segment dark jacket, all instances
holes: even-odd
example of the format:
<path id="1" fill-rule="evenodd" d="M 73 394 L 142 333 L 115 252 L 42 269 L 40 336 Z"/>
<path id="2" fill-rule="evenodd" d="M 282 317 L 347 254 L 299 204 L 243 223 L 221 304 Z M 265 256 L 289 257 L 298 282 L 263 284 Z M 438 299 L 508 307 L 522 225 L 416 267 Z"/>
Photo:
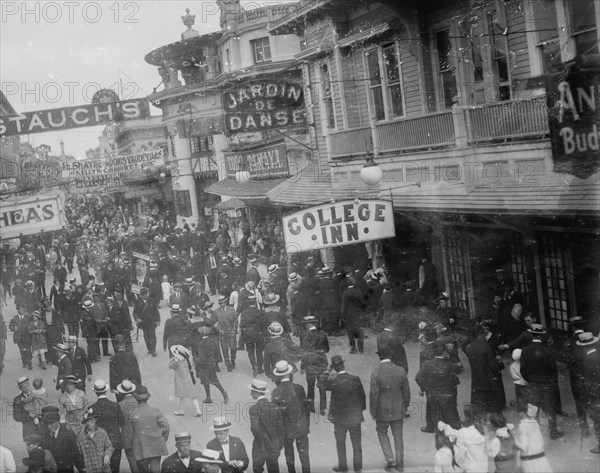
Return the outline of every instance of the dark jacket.
<path id="1" fill-rule="evenodd" d="M 194 450 L 190 450 L 190 460 L 188 468 L 180 459 L 177 451 L 164 459 L 161 466 L 161 473 L 199 473 L 201 470 L 200 463 L 195 461 L 194 459 L 200 456 L 201 452 Z"/>
<path id="2" fill-rule="evenodd" d="M 123 448 L 121 429 L 125 421 L 124 413 L 123 413 L 119 404 L 104 397 L 100 397 L 91 407 L 100 416 L 97 420 L 97 426 L 103 428 L 107 433 L 114 449 L 119 449 Z"/>
<path id="3" fill-rule="evenodd" d="M 492 390 L 496 389 L 501 381 L 501 371 L 504 365 L 496 360 L 494 352 L 487 342 L 479 339 L 475 339 L 463 346 L 463 350 L 467 356 L 469 360 L 471 368 L 471 392 L 479 390 Z"/>
<path id="4" fill-rule="evenodd" d="M 255 307 L 249 307 L 243 310 L 240 315 L 240 321 L 239 325 L 241 333 L 241 340 L 245 343 L 254 343 L 262 340 L 262 324 L 263 313 Z"/>
<path id="5" fill-rule="evenodd" d="M 116 302 L 112 307 L 109 312 L 109 326 L 111 333 L 113 337 L 119 334 L 123 334 L 132 330 L 132 324 L 131 317 L 129 312 L 129 308 L 126 302 L 123 302 L 120 307 Z"/>
<path id="6" fill-rule="evenodd" d="M 348 327 L 362 327 L 365 323 L 365 316 L 366 306 L 363 295 L 359 288 L 351 285 L 343 292 L 341 300 L 341 317 L 345 322 Z"/>
<path id="7" fill-rule="evenodd" d="M 235 468 L 224 463 L 225 464 L 220 465 L 222 473 L 240 473 L 246 470 L 249 464 L 249 458 L 242 440 L 236 437 L 229 436 L 229 460 L 238 460 L 244 463 L 243 467 L 239 468 Z M 220 460 L 225 462 L 225 459 L 221 445 L 217 439 L 215 437 L 207 443 L 207 448 L 213 450 L 221 452 Z"/>
<path id="8" fill-rule="evenodd" d="M 125 351 L 124 349 L 119 349 L 110 359 L 109 370 L 110 388 L 114 390 L 123 380 L 128 379 L 138 386 L 142 384 L 141 376 L 138 361 L 134 353 Z"/>
<path id="9" fill-rule="evenodd" d="M 278 456 L 283 446 L 283 439 L 285 434 L 282 414 L 277 404 L 269 401 L 265 398 L 260 398 L 249 409 L 249 415 L 251 423 L 251 431 L 254 437 L 253 446 L 253 452 L 260 452 L 266 455 Z"/>
<path id="10" fill-rule="evenodd" d="M 85 350 L 78 346 L 73 349 L 71 348 L 68 356 L 71 360 L 71 364 L 72 374 L 79 379 L 84 381 L 87 375 L 92 375 L 92 367 L 88 357 Z"/>
<path id="11" fill-rule="evenodd" d="M 265 372 L 269 377 L 273 376 L 273 371 L 277 362 L 285 359 L 288 363 L 293 364 L 297 361 L 294 348 L 291 341 L 282 337 L 273 337 L 266 340 L 263 356 L 263 364 Z"/>
<path id="12" fill-rule="evenodd" d="M 83 456 L 78 445 L 76 435 L 68 428 L 66 424 L 62 423 L 59 426 L 56 438 L 51 434 L 44 440 L 44 447 L 52 453 L 57 465 L 57 471 L 61 473 L 74 471 L 74 465 L 80 473 L 85 471 Z"/>
<path id="13" fill-rule="evenodd" d="M 137 323 L 139 328 L 146 329 L 155 328 L 160 322 L 160 315 L 156 304 L 153 299 L 149 298 L 144 301 L 141 297 L 135 304 L 133 316 Z M 136 321 L 140 320 L 140 322 Z"/>
<path id="14" fill-rule="evenodd" d="M 322 331 L 318 329 L 305 330 L 301 337 L 301 354 L 302 362 L 301 367 L 309 374 L 321 374 L 327 369 L 328 363 L 326 354 L 329 352 L 329 343 L 327 335 Z"/>
<path id="15" fill-rule="evenodd" d="M 163 336 L 163 349 L 166 349 L 173 345 L 182 345 L 189 348 L 191 345 L 191 340 L 190 325 L 186 317 L 182 315 L 175 315 L 165 321 Z"/>
<path id="16" fill-rule="evenodd" d="M 56 389 L 61 391 L 62 384 L 62 380 L 67 376 L 73 374 L 72 362 L 71 362 L 70 356 L 66 355 L 59 360 L 57 365 L 58 369 L 56 380 Z"/>
<path id="17" fill-rule="evenodd" d="M 326 385 L 326 389 L 331 391 L 330 406 L 328 418 L 332 423 L 348 426 L 354 426 L 364 422 L 363 412 L 366 408 L 366 395 L 361 381 L 359 377 L 343 372 L 338 373 L 336 377 L 327 381 Z"/>
<path id="18" fill-rule="evenodd" d="M 294 438 L 307 436 L 310 431 L 309 426 L 310 417 L 305 391 L 303 387 L 290 381 L 283 381 L 272 391 L 272 401 L 280 407 L 282 413 L 285 433 L 285 438 Z"/>
<path id="19" fill-rule="evenodd" d="M 30 335 L 27 330 L 28 325 L 31 321 L 31 317 L 27 314 L 25 314 L 21 320 L 17 314 L 9 320 L 9 328 L 13 333 L 13 341 L 15 344 L 19 344 L 23 345 L 30 344 L 31 339 Z"/>
<path id="20" fill-rule="evenodd" d="M 544 385 L 553 384 L 558 384 L 558 371 L 556 363 L 556 359 L 553 350 L 549 347 L 540 342 L 535 341 L 523 348 L 520 361 L 521 365 L 521 374 L 526 381 L 530 384 Z"/>
<path id="21" fill-rule="evenodd" d="M 373 418 L 379 421 L 385 421 L 402 420 L 410 402 L 410 389 L 408 379 L 404 370 L 390 361 L 382 361 L 379 366 L 374 369 L 371 375 L 370 382 L 370 412 Z"/>
<path id="22" fill-rule="evenodd" d="M 377 336 L 377 350 L 380 354 L 384 352 L 389 354 L 392 362 L 403 368 L 408 375 L 408 364 L 405 350 L 398 335 L 388 328 L 384 328 Z"/>
<path id="23" fill-rule="evenodd" d="M 460 383 L 458 376 L 454 371 L 453 364 L 442 357 L 436 357 L 430 360 L 425 361 L 416 375 L 415 380 L 422 391 L 426 392 L 430 395 L 439 396 L 457 396 L 457 390 L 456 386 Z"/>

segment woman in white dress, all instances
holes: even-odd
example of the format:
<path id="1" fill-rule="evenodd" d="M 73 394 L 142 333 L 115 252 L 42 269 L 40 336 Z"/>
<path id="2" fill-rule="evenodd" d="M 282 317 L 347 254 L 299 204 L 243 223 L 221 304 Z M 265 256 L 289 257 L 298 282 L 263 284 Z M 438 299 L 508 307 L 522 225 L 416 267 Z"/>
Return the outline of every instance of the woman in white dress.
<path id="1" fill-rule="evenodd" d="M 524 473 L 552 473 L 552 470 L 546 457 L 544 452 L 545 444 L 538 421 L 536 419 L 538 412 L 538 407 L 529 403 L 527 406 L 527 416 L 519 423 L 518 433 L 515 437 L 515 443 L 520 451 L 520 459 L 521 471 Z"/>
<path id="2" fill-rule="evenodd" d="M 179 410 L 174 411 L 174 415 L 181 416 L 185 415 L 184 408 L 184 401 L 188 398 L 192 398 L 196 411 L 194 415 L 199 418 L 202 414 L 199 401 L 197 397 L 196 390 L 195 368 L 191 351 L 182 345 L 173 345 L 170 349 L 172 356 L 169 362 L 169 368 L 174 370 L 174 394 L 180 401 Z"/>
<path id="3" fill-rule="evenodd" d="M 455 451 L 455 459 L 465 473 L 488 473 L 489 469 L 489 461 L 486 448 L 486 439 L 484 435 L 483 427 L 479 424 L 477 412 L 474 406 L 466 406 L 464 410 L 464 416 L 462 422 L 462 427 L 457 433 Z"/>

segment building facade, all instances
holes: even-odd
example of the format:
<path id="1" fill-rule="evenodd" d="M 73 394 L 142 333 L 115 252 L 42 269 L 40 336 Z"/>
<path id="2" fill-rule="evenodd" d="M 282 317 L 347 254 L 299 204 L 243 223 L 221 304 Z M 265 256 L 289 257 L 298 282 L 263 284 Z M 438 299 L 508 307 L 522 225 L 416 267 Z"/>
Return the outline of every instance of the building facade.
<path id="1" fill-rule="evenodd" d="M 556 0 L 461 1 L 435 2 L 305 0 L 290 6 L 286 15 L 269 23 L 268 31 L 275 36 L 295 34 L 301 37 L 301 51 L 295 57 L 301 67 L 315 133 L 313 146 L 319 149 L 321 175 L 329 176 L 331 192 L 318 202 L 305 194 L 313 175 L 271 197 L 275 202 L 314 205 L 351 191 L 353 197 L 392 199 L 395 212 L 397 238 L 383 242 L 386 266 L 401 279 L 416 279 L 422 257 L 431 258 L 437 269 L 439 288 L 448 292 L 454 309 L 471 319 L 490 315 L 497 286 L 496 270 L 506 270 L 542 322 L 556 332 L 567 333 L 569 317 L 580 315 L 598 324 L 600 256 L 598 215 L 599 203 L 597 166 L 593 164 L 583 173 L 558 164 L 556 134 L 550 139 L 554 113 L 568 113 L 590 111 L 588 142 L 576 142 L 564 129 L 558 137 L 584 157 L 598 154 L 597 130 L 598 74 L 586 73 L 598 65 L 600 2 Z M 368 156 L 382 169 L 382 178 L 368 186 L 360 175 Z M 561 95 L 567 77 L 593 77 L 570 96 Z"/>

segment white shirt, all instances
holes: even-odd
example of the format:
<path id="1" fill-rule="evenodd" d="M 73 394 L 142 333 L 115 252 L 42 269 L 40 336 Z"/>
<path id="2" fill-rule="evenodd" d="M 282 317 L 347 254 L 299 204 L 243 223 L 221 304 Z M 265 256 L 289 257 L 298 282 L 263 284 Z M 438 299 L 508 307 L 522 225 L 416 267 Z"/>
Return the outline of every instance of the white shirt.
<path id="1" fill-rule="evenodd" d="M 0 473 L 12 473 L 16 472 L 16 467 L 14 458 L 10 450 L 0 445 Z"/>
<path id="2" fill-rule="evenodd" d="M 222 447 L 224 457 L 226 461 L 229 461 L 230 459 L 230 447 L 229 443 L 230 439 L 229 436 L 227 436 L 226 443 L 221 443 L 221 449 Z"/>
<path id="3" fill-rule="evenodd" d="M 189 467 L 190 462 L 191 458 L 190 456 L 189 456 L 185 458 L 181 458 L 181 456 L 179 456 L 180 461 L 187 467 L 185 468 Z"/>

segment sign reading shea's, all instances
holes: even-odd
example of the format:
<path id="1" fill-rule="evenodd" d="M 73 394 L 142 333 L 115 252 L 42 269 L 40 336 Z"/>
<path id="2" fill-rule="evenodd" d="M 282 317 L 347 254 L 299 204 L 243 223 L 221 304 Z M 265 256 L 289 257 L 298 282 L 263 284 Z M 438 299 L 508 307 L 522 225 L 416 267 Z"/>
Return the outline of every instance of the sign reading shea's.
<path id="1" fill-rule="evenodd" d="M 368 201 L 343 201 L 314 207 L 283 217 L 283 229 L 287 252 L 292 253 L 351 244 L 394 237 L 395 232 L 392 203 L 388 201 L 378 200 Z"/>
<path id="2" fill-rule="evenodd" d="M 302 125 L 306 125 L 307 119 L 302 88 L 300 85 L 284 82 L 262 82 L 248 84 L 223 94 L 222 100 L 225 113 L 226 129 L 228 134 L 247 132 L 253 132 L 270 129 Z"/>
<path id="3" fill-rule="evenodd" d="M 146 118 L 150 116 L 149 105 L 146 99 L 131 99 L 122 101 L 91 104 L 57 109 L 28 112 L 15 116 L 0 116 L 0 136 L 6 136 L 28 134 L 101 125 L 105 122 Z"/>
<path id="4" fill-rule="evenodd" d="M 551 76 L 547 87 L 549 111 L 548 117 L 554 165 L 554 171 L 572 174 L 581 178 L 588 178 L 597 171 L 600 166 L 600 82 L 598 73 L 586 72 L 570 72 L 567 76 L 556 79 Z"/>
<path id="5" fill-rule="evenodd" d="M 244 170 L 249 171 L 251 180 L 270 179 L 281 177 L 288 177 L 289 173 L 288 162 L 286 152 L 286 147 L 284 142 L 278 142 L 278 143 L 249 150 L 234 152 L 224 152 L 227 176 L 234 178 L 237 171 Z"/>
<path id="6" fill-rule="evenodd" d="M 62 216 L 62 208 L 60 197 L 56 196 L 3 201 L 0 210 L 0 239 L 5 240 L 18 237 L 24 235 L 30 235 L 62 229 L 64 224 Z"/>

